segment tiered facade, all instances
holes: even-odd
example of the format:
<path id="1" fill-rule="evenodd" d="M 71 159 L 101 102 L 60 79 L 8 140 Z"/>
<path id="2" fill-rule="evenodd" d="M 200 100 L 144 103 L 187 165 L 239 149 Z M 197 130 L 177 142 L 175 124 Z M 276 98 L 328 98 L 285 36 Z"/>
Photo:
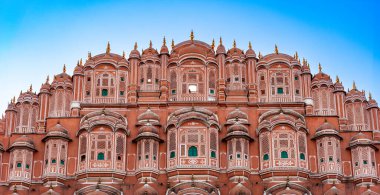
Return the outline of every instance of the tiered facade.
<path id="1" fill-rule="evenodd" d="M 256 54 L 250 43 L 247 51 L 238 48 L 235 42 L 227 52 L 221 41 L 218 46 L 195 40 L 192 33 L 190 39 L 175 45 L 173 40 L 170 52 L 164 41 L 159 52 L 150 45 L 140 53 L 136 44 L 128 57 L 112 53 L 109 43 L 105 53 L 94 56 L 89 53 L 86 62 L 79 61 L 72 75 L 66 74 L 66 67 L 61 74 L 55 75 L 51 84 L 48 78 L 37 93 L 31 88 L 12 100 L 0 122 L 0 194 L 169 194 L 322 194 L 378 194 L 380 190 L 380 155 L 377 148 L 380 143 L 380 110 L 375 100 L 354 86 L 347 92 L 338 78 L 335 83 L 320 67 L 318 73 L 313 75 L 306 60 L 301 63 L 297 53 L 293 56 L 281 53 L 275 48 L 275 52 L 264 56 Z"/>

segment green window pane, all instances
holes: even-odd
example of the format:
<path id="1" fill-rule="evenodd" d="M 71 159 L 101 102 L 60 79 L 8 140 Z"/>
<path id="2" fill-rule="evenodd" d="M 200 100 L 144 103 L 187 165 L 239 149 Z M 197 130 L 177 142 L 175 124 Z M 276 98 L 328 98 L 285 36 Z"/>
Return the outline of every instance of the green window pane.
<path id="1" fill-rule="evenodd" d="M 333 157 L 331 156 L 329 156 L 329 162 L 332 162 L 333 161 Z"/>
<path id="2" fill-rule="evenodd" d="M 363 160 L 363 164 L 368 164 L 368 161 L 367 160 Z"/>
<path id="3" fill-rule="evenodd" d="M 237 158 L 241 158 L 241 154 L 237 154 Z"/>
<path id="4" fill-rule="evenodd" d="M 301 160 L 305 160 L 305 154 L 304 153 L 300 153 L 300 158 Z"/>
<path id="5" fill-rule="evenodd" d="M 99 154 L 98 152 L 97 159 L 98 160 L 104 160 L 104 153 L 100 152 Z"/>
<path id="6" fill-rule="evenodd" d="M 55 164 L 56 163 L 56 159 L 52 159 L 52 164 Z"/>
<path id="7" fill-rule="evenodd" d="M 191 157 L 197 157 L 198 156 L 197 147 L 193 146 L 191 146 L 188 151 L 188 156 Z"/>
<path id="8" fill-rule="evenodd" d="M 108 90 L 106 89 L 102 89 L 102 96 L 108 96 Z"/>
<path id="9" fill-rule="evenodd" d="M 173 151 L 171 152 L 170 153 L 170 158 L 174 158 L 175 156 L 175 152 Z"/>
<path id="10" fill-rule="evenodd" d="M 145 159 L 149 159 L 149 155 L 145 155 Z"/>
<path id="11" fill-rule="evenodd" d="M 19 168 L 23 167 L 22 166 L 22 163 L 18 162 L 16 166 Z"/>
<path id="12" fill-rule="evenodd" d="M 30 168 L 29 164 L 26 164 L 26 169 L 29 169 Z"/>
<path id="13" fill-rule="evenodd" d="M 264 154 L 263 159 L 264 161 L 269 160 L 269 154 Z"/>
<path id="14" fill-rule="evenodd" d="M 174 89 L 172 90 L 171 91 L 172 94 L 176 94 L 176 90 Z"/>
<path id="15" fill-rule="evenodd" d="M 216 152 L 215 151 L 211 151 L 211 158 L 216 158 Z"/>
<path id="16" fill-rule="evenodd" d="M 60 160 L 60 164 L 63 165 L 65 164 L 65 161 L 64 160 Z"/>
<path id="17" fill-rule="evenodd" d="M 214 94 L 215 91 L 212 89 L 210 89 L 210 94 Z"/>
<path id="18" fill-rule="evenodd" d="M 286 151 L 282 151 L 281 154 L 281 158 L 288 158 L 288 153 Z"/>
<path id="19" fill-rule="evenodd" d="M 283 94 L 283 88 L 277 88 L 277 94 Z"/>

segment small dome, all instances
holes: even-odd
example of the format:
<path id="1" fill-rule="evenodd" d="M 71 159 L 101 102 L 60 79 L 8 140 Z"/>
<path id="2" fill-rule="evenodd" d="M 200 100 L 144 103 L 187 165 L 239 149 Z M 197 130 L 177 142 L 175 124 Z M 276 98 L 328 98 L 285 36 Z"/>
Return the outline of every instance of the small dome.
<path id="1" fill-rule="evenodd" d="M 147 120 L 155 121 L 159 121 L 159 116 L 155 113 L 152 111 L 151 110 L 149 107 L 146 111 L 139 115 L 137 119 L 139 122 L 142 121 L 149 121 Z"/>
<path id="2" fill-rule="evenodd" d="M 160 54 L 168 54 L 169 52 L 168 47 L 165 45 L 164 45 L 161 47 Z"/>
<path id="3" fill-rule="evenodd" d="M 54 79 L 52 85 L 55 83 L 60 82 L 70 82 L 71 84 L 71 77 L 72 76 L 68 75 L 65 71 L 62 73 L 54 76 Z"/>
<path id="4" fill-rule="evenodd" d="M 243 132 L 248 133 L 248 129 L 243 125 L 239 123 L 236 123 L 227 128 L 227 132 L 229 133 L 232 132 L 239 131 Z"/>
<path id="5" fill-rule="evenodd" d="M 359 133 L 352 137 L 350 141 L 351 142 L 363 140 L 364 141 L 371 141 L 371 139 L 366 135 L 360 132 Z"/>
<path id="6" fill-rule="evenodd" d="M 17 100 L 17 102 L 30 102 L 31 104 L 36 103 L 38 104 L 38 98 L 37 94 L 36 94 L 33 92 L 31 86 L 30 89 L 27 91 L 23 93 L 21 93 Z"/>
<path id="7" fill-rule="evenodd" d="M 136 42 L 134 48 L 130 53 L 129 58 L 140 58 L 140 54 L 138 50 L 137 49 L 137 44 Z"/>
<path id="8" fill-rule="evenodd" d="M 320 72 L 315 75 L 314 76 L 312 80 L 312 82 L 323 81 L 321 80 L 325 81 L 329 81 L 332 82 L 332 81 L 330 77 L 330 76 L 322 72 Z"/>
<path id="9" fill-rule="evenodd" d="M 233 120 L 237 118 L 240 119 L 248 119 L 248 115 L 244 112 L 243 112 L 238 108 L 237 107 L 234 111 L 230 112 L 227 116 L 227 120 L 229 120 L 233 119 Z"/>
<path id="10" fill-rule="evenodd" d="M 78 64 L 75 68 L 74 70 L 74 74 L 82 74 L 83 72 L 83 66 Z"/>
<path id="11" fill-rule="evenodd" d="M 35 150 L 35 148 L 33 140 L 29 137 L 25 135 L 22 135 L 22 136 L 18 138 L 12 143 L 10 148 L 9 148 L 10 150 L 16 147 L 25 147 L 30 149 Z"/>
<path id="12" fill-rule="evenodd" d="M 151 133 L 158 134 L 158 130 L 155 126 L 149 125 L 145 125 L 141 127 L 140 127 L 138 131 L 139 134 L 144 133 Z"/>
<path id="13" fill-rule="evenodd" d="M 222 45 L 224 44 L 219 44 L 216 51 L 217 54 L 225 54 L 226 52 L 226 50 L 224 46 Z"/>
<path id="14" fill-rule="evenodd" d="M 247 58 L 252 57 L 252 58 L 256 58 L 256 54 L 254 50 L 250 48 L 246 51 L 246 54 L 245 54 Z"/>
<path id="15" fill-rule="evenodd" d="M 142 52 L 142 57 L 151 56 L 157 56 L 158 54 L 157 50 L 152 48 L 153 47 L 150 47 L 146 49 Z"/>
<path id="16" fill-rule="evenodd" d="M 62 125 L 58 124 L 56 124 L 53 128 L 49 129 L 47 134 L 46 135 L 42 140 L 43 141 L 45 141 L 51 138 L 61 138 L 65 139 L 69 141 L 71 141 L 70 136 L 69 138 L 68 132 Z"/>
<path id="17" fill-rule="evenodd" d="M 319 132 L 317 131 L 328 130 L 332 130 L 330 129 L 334 130 L 334 128 L 330 123 L 326 121 L 327 122 L 325 122 L 319 127 L 318 127 L 316 131 Z"/>
<path id="18" fill-rule="evenodd" d="M 227 56 L 231 56 L 229 57 L 234 56 L 239 56 L 244 55 L 244 52 L 240 49 L 235 47 L 230 49 L 229 49 L 227 53 Z"/>

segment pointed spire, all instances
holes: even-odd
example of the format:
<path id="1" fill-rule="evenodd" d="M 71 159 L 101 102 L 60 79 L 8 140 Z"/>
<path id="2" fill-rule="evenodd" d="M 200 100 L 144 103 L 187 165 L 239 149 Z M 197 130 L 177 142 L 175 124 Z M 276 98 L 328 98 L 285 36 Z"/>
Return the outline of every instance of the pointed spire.
<path id="1" fill-rule="evenodd" d="M 123 49 L 122 57 L 125 58 L 125 51 Z"/>
<path id="2" fill-rule="evenodd" d="M 339 83 L 340 81 L 338 74 L 336 77 L 336 83 Z"/>
<path id="3" fill-rule="evenodd" d="M 172 39 L 171 46 L 173 50 L 174 47 L 174 39 Z"/>
<path id="4" fill-rule="evenodd" d="M 249 49 L 252 49 L 251 41 L 249 41 L 249 46 L 248 44 Z"/>
<path id="5" fill-rule="evenodd" d="M 77 62 L 77 66 L 79 66 L 79 59 Z"/>
<path id="6" fill-rule="evenodd" d="M 33 90 L 32 84 L 31 83 L 29 90 L 29 92 L 32 92 Z"/>
<path id="7" fill-rule="evenodd" d="M 372 100 L 372 95 L 370 91 L 369 94 L 369 100 Z"/>
<path id="8" fill-rule="evenodd" d="M 166 46 L 166 39 L 164 35 L 163 42 L 163 46 Z"/>
<path id="9" fill-rule="evenodd" d="M 49 74 L 46 79 L 46 84 L 50 83 L 49 82 Z"/>
<path id="10" fill-rule="evenodd" d="M 307 64 L 305 58 L 303 58 L 302 64 L 306 66 Z"/>
<path id="11" fill-rule="evenodd" d="M 111 50 L 109 41 L 108 40 L 106 51 L 107 55 L 108 53 L 109 55 Z"/>
<path id="12" fill-rule="evenodd" d="M 134 45 L 134 50 L 137 50 L 138 46 L 136 41 Z"/>
<path id="13" fill-rule="evenodd" d="M 152 48 L 152 41 L 150 39 L 149 47 Z"/>
<path id="14" fill-rule="evenodd" d="M 92 56 L 91 57 L 91 52 L 89 50 L 88 55 L 87 61 L 88 60 L 90 60 Z"/>
<path id="15" fill-rule="evenodd" d="M 322 71 L 322 67 L 320 63 L 319 63 L 318 67 L 320 74 Z"/>
<path id="16" fill-rule="evenodd" d="M 211 48 L 214 49 L 215 45 L 215 40 L 213 39 L 212 41 Z"/>
<path id="17" fill-rule="evenodd" d="M 82 66 L 83 65 L 82 61 L 82 57 L 79 62 L 79 65 Z"/>
<path id="18" fill-rule="evenodd" d="M 298 53 L 297 50 L 294 56 L 295 59 L 298 60 Z"/>
<path id="19" fill-rule="evenodd" d="M 64 63 L 63 69 L 63 73 L 66 73 L 66 65 Z"/>
<path id="20" fill-rule="evenodd" d="M 279 53 L 277 44 L 275 44 L 275 53 L 278 54 Z"/>
<path id="21" fill-rule="evenodd" d="M 259 55 L 258 56 L 260 60 L 262 57 L 262 55 L 260 51 L 259 52 Z"/>
<path id="22" fill-rule="evenodd" d="M 13 103 L 17 102 L 16 101 L 15 95 L 13 98 Z"/>
<path id="23" fill-rule="evenodd" d="M 222 42 L 222 37 L 220 37 L 220 40 L 219 45 L 220 45 L 224 44 Z"/>
<path id="24" fill-rule="evenodd" d="M 190 35 L 190 40 L 193 41 L 194 39 L 194 33 L 192 29 Z"/>
<path id="25" fill-rule="evenodd" d="M 234 38 L 233 44 L 233 48 L 236 48 L 236 42 Z"/>
<path id="26" fill-rule="evenodd" d="M 352 86 L 353 90 L 357 90 L 355 81 L 353 81 L 353 85 Z"/>

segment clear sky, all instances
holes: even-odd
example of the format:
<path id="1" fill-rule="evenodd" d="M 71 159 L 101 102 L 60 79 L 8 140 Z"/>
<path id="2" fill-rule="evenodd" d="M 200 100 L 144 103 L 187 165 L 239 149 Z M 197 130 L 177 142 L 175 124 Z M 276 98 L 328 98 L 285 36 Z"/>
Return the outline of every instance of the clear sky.
<path id="1" fill-rule="evenodd" d="M 19 95 L 20 90 L 26 91 L 31 83 L 37 92 L 47 76 L 61 73 L 63 64 L 67 64 L 68 73 L 72 73 L 78 59 L 87 57 L 87 52 L 91 51 L 93 55 L 105 52 L 107 40 L 111 42 L 111 52 L 120 53 L 125 50 L 128 55 L 136 40 L 140 49 L 148 47 L 151 39 L 155 48 L 161 48 L 163 35 L 169 40 L 174 39 L 176 43 L 189 39 L 189 33 L 193 28 L 196 39 L 211 43 L 212 39 L 218 40 L 222 35 L 224 45 L 228 48 L 232 47 L 233 39 L 236 39 L 237 45 L 246 51 L 250 40 L 255 51 L 265 54 L 273 52 L 275 43 L 281 52 L 293 55 L 297 50 L 301 57 L 307 58 L 310 63 L 313 73 L 317 72 L 318 61 L 323 65 L 323 71 L 331 75 L 332 79 L 338 74 L 346 89 L 351 87 L 354 79 L 358 88 L 370 91 L 380 102 L 380 80 L 379 23 L 380 14 L 374 12 L 380 8 L 376 1 L 331 1 L 272 1 L 268 0 L 248 1 L 199 1 L 195 0 L 185 1 L 116 1 L 108 0 L 38 1 L 0 0 L 0 112 L 4 111 L 11 97 Z"/>

